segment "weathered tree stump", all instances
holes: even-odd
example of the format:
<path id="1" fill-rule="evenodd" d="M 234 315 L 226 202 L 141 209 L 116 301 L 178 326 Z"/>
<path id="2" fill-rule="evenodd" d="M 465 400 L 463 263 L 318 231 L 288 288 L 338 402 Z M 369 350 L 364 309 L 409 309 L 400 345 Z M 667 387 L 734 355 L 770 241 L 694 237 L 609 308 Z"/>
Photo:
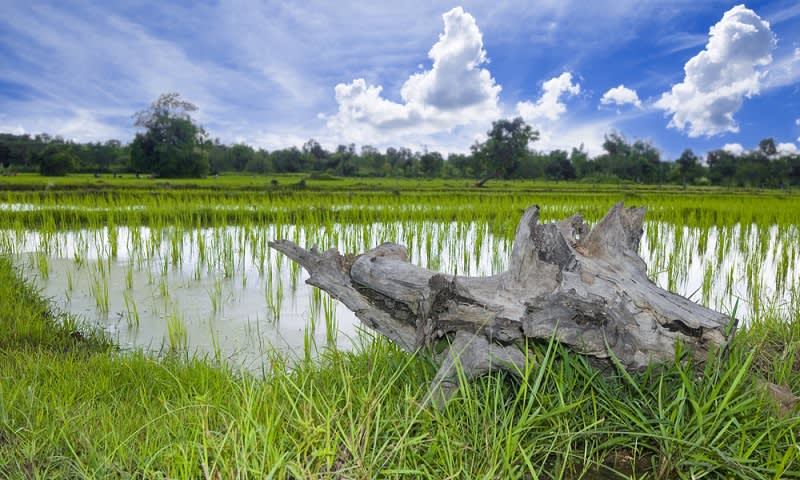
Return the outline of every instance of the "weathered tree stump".
<path id="1" fill-rule="evenodd" d="M 650 363 L 673 361 L 676 342 L 682 342 L 686 350 L 702 363 L 709 350 L 724 344 L 735 330 L 735 320 L 660 288 L 647 278 L 645 263 L 638 254 L 645 208 L 624 208 L 621 202 L 613 207 L 593 229 L 577 214 L 558 223 L 539 224 L 539 206 L 527 208 L 517 228 L 508 271 L 490 277 L 468 277 L 440 273 L 409 264 L 405 247 L 387 242 L 361 255 L 341 255 L 335 248 L 321 253 L 313 247 L 310 251 L 284 239 L 269 244 L 303 266 L 311 276 L 306 282 L 320 288 L 345 304 L 367 326 L 379 332 L 409 352 L 428 349 L 443 341 L 449 346 L 435 358 L 440 367 L 431 386 L 431 398 L 439 405 L 458 387 L 458 367 L 467 379 L 498 369 L 520 372 L 525 366 L 525 339 L 555 339 L 596 363 L 610 363 L 613 355 L 629 371 L 641 370 Z"/>

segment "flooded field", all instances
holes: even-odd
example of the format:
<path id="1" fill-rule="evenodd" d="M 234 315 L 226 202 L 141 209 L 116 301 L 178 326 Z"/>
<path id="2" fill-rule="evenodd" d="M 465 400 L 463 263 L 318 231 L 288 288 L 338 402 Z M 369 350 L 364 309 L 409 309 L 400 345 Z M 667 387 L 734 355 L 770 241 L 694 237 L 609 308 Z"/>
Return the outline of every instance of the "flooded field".
<path id="1" fill-rule="evenodd" d="M 335 247 L 344 252 L 359 253 L 387 241 L 406 245 L 412 263 L 443 272 L 473 276 L 492 275 L 506 270 L 513 232 L 498 233 L 492 222 L 438 222 L 422 220 L 354 224 L 330 223 L 319 225 L 254 224 L 191 228 L 178 225 L 87 228 L 73 230 L 1 229 L 0 249 L 9 254 L 58 306 L 102 327 L 123 346 L 157 352 L 171 350 L 223 360 L 255 372 L 262 368 L 267 357 L 277 349 L 293 357 L 313 357 L 324 344 L 348 350 L 361 329 L 353 314 L 326 294 L 305 284 L 306 272 L 267 245 L 271 239 L 286 238 L 306 246 Z M 647 221 L 640 249 L 653 282 L 721 312 L 734 312 L 747 323 L 767 312 L 787 313 L 796 310 L 798 282 L 798 234 L 796 225 L 741 225 L 694 227 L 666 222 Z M 6 210 L 31 211 L 32 206 L 11 207 Z"/>

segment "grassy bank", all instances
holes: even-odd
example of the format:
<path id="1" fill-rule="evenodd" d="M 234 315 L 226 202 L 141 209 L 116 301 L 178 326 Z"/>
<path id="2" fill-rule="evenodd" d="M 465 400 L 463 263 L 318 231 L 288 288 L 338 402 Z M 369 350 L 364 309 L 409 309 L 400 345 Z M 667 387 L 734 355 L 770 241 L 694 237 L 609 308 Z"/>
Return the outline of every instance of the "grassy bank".
<path id="1" fill-rule="evenodd" d="M 356 353 L 326 352 L 318 363 L 299 363 L 291 371 L 278 355 L 263 379 L 236 373 L 229 368 L 209 362 L 118 352 L 98 335 L 79 330 L 77 323 L 55 312 L 15 272 L 7 259 L 0 258 L 0 478 L 564 478 L 628 478 L 800 478 L 800 416 L 796 410 L 782 413 L 755 379 L 762 378 L 797 388 L 800 383 L 800 321 L 766 320 L 738 336 L 724 360 L 711 359 L 699 376 L 685 363 L 637 375 L 601 375 L 578 357 L 554 345 L 534 345 L 522 380 L 496 376 L 482 379 L 461 392 L 442 412 L 420 406 L 434 369 L 424 359 L 407 356 L 381 339 L 368 342 Z"/>

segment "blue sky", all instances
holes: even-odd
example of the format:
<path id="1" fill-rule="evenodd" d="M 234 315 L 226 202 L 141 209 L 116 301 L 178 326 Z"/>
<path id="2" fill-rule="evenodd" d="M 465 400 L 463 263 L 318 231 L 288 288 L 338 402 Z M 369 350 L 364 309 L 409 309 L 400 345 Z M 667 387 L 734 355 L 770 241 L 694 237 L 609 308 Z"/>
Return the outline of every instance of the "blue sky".
<path id="1" fill-rule="evenodd" d="M 329 149 L 341 143 L 435 149 L 445 152 L 466 151 L 499 118 L 521 115 L 542 133 L 533 148 L 543 150 L 581 145 L 596 154 L 606 132 L 652 141 L 670 159 L 688 146 L 700 154 L 714 148 L 749 149 L 769 135 L 788 153 L 800 147 L 800 4 L 795 0 L 766 2 L 606 0 L 588 2 L 563 0 L 442 3 L 427 1 L 370 2 L 310 1 L 288 3 L 242 0 L 215 2 L 70 1 L 48 2 L 5 0 L 0 25 L 0 132 L 49 133 L 80 141 L 130 140 L 134 133 L 132 116 L 164 92 L 176 91 L 199 106 L 196 118 L 212 135 L 227 143 L 242 142 L 272 150 L 315 138 Z"/>

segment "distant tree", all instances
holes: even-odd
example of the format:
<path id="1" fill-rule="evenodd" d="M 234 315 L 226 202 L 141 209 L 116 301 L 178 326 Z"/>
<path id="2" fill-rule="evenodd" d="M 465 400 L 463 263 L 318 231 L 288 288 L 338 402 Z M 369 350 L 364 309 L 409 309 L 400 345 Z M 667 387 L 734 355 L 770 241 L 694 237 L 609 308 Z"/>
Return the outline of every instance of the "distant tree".
<path id="1" fill-rule="evenodd" d="M 136 127 L 144 129 L 143 133 L 137 133 L 131 145 L 130 154 L 130 167 L 137 172 L 151 172 L 161 177 L 201 177 L 207 175 L 209 170 L 208 154 L 206 150 L 206 132 L 192 120 L 190 113 L 196 111 L 197 107 L 191 103 L 180 98 L 179 93 L 164 93 L 146 109 L 139 112 L 134 116 Z"/>
<path id="2" fill-rule="evenodd" d="M 528 147 L 529 143 L 538 139 L 539 133 L 526 124 L 520 116 L 512 120 L 503 119 L 493 122 L 491 130 L 487 132 L 488 139 L 481 143 L 476 143 L 471 147 L 474 156 L 478 158 L 481 164 L 484 176 L 475 184 L 479 187 L 483 186 L 490 179 L 501 177 L 508 177 L 518 166 L 521 158 L 528 153 Z"/>
<path id="3" fill-rule="evenodd" d="M 328 157 L 329 159 L 328 163 L 329 167 L 335 174 L 345 176 L 353 176 L 357 173 L 356 152 L 355 144 L 351 144 L 347 145 L 338 145 L 336 151 Z"/>
<path id="4" fill-rule="evenodd" d="M 706 161 L 708 166 L 709 178 L 712 183 L 730 185 L 734 182 L 734 177 L 736 173 L 738 160 L 737 156 L 725 150 L 720 149 L 707 152 Z"/>
<path id="5" fill-rule="evenodd" d="M 385 163 L 386 163 L 384 155 L 376 148 L 370 145 L 365 145 L 361 147 L 361 153 L 359 157 L 359 168 L 376 176 L 383 176 L 384 174 L 383 168 Z"/>
<path id="6" fill-rule="evenodd" d="M 703 168 L 700 163 L 700 159 L 695 155 L 691 149 L 685 149 L 676 161 L 679 177 L 682 184 L 692 183 L 699 177 L 703 176 Z"/>
<path id="7" fill-rule="evenodd" d="M 545 174 L 548 179 L 555 180 L 568 180 L 576 178 L 576 172 L 568 157 L 568 152 L 561 150 L 554 150 L 549 153 L 547 160 L 547 163 L 545 167 Z"/>
<path id="8" fill-rule="evenodd" d="M 595 174 L 597 166 L 595 162 L 590 161 L 588 153 L 584 150 L 584 146 L 582 143 L 579 148 L 573 148 L 570 157 L 570 162 L 575 170 L 576 178 L 583 178 Z"/>
<path id="9" fill-rule="evenodd" d="M 327 161 L 330 154 L 314 139 L 310 139 L 302 146 L 302 153 L 306 158 L 305 163 L 313 170 L 323 170 L 329 167 Z"/>
<path id="10" fill-rule="evenodd" d="M 4 168 L 9 168 L 11 160 L 11 150 L 9 146 L 5 143 L 0 142 L 0 165 Z"/>
<path id="11" fill-rule="evenodd" d="M 473 177 L 478 175 L 479 166 L 475 160 L 474 155 L 452 153 L 448 155 L 445 167 L 446 176 L 455 177 Z"/>
<path id="12" fill-rule="evenodd" d="M 420 157 L 420 169 L 422 174 L 427 177 L 436 177 L 440 176 L 444 161 L 442 155 L 438 152 L 431 152 L 425 151 Z"/>
<path id="13" fill-rule="evenodd" d="M 39 170 L 41 175 L 46 176 L 64 176 L 75 170 L 79 162 L 78 158 L 67 148 L 52 145 L 48 147 L 39 154 Z"/>
<path id="14" fill-rule="evenodd" d="M 515 168 L 513 174 L 509 175 L 513 178 L 528 179 L 544 178 L 545 174 L 545 168 L 548 162 L 547 154 L 531 151 L 519 158 L 518 164 Z"/>
<path id="15" fill-rule="evenodd" d="M 288 148 L 274 151 L 269 156 L 275 172 L 282 173 L 294 173 L 302 171 L 305 165 L 302 152 L 296 147 L 293 146 Z"/>
<path id="16" fill-rule="evenodd" d="M 777 148 L 775 142 L 773 138 L 764 138 L 759 143 L 759 151 L 768 157 L 772 156 L 777 154 Z"/>
<path id="17" fill-rule="evenodd" d="M 230 148 L 231 164 L 235 171 L 243 171 L 249 162 L 255 157 L 255 153 L 251 147 L 243 144 L 237 144 Z"/>
<path id="18" fill-rule="evenodd" d="M 595 158 L 595 164 L 598 173 L 603 173 L 620 179 L 631 180 L 638 182 L 654 183 L 664 181 L 669 171 L 669 166 L 660 160 L 660 153 L 651 143 L 637 139 L 633 144 L 629 144 L 621 134 L 613 133 L 605 136 L 603 148 L 607 152 Z"/>
<path id="19" fill-rule="evenodd" d="M 273 172 L 274 170 L 269 154 L 266 150 L 260 149 L 254 154 L 252 159 L 248 162 L 245 168 L 248 172 L 263 174 Z"/>

